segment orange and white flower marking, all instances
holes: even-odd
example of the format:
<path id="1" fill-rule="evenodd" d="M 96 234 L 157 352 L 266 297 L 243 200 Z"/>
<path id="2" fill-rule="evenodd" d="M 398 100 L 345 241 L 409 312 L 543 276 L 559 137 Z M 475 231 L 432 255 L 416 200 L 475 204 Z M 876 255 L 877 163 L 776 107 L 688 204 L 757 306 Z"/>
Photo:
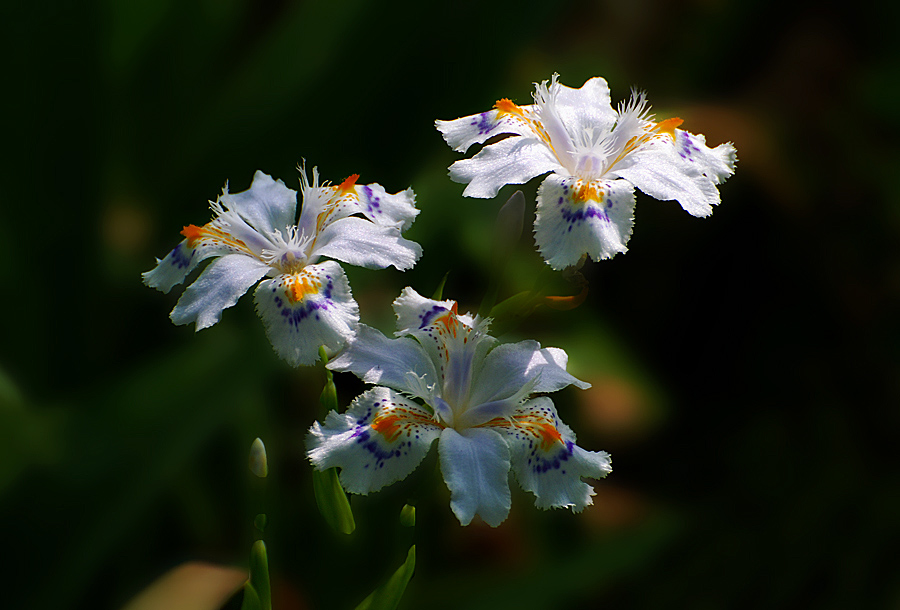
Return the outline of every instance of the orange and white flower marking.
<path id="1" fill-rule="evenodd" d="M 358 335 L 328 367 L 337 371 L 350 371 L 376 386 L 359 396 L 345 413 L 329 412 L 324 424 L 314 423 L 307 441 L 309 458 L 318 469 L 341 467 L 341 482 L 349 492 L 366 494 L 410 475 L 437 439 L 442 474 L 451 492 L 451 509 L 464 526 L 477 515 L 493 527 L 505 520 L 511 507 L 508 475 L 511 468 L 523 489 L 535 493 L 538 508 L 565 507 L 578 511 L 590 504 L 593 490 L 581 477 L 601 478 L 611 471 L 610 456 L 604 452 L 589 452 L 575 445 L 575 434 L 560 420 L 550 397 L 533 395 L 552 392 L 570 385 L 590 387 L 566 372 L 567 357 L 563 349 L 543 348 L 533 340 L 503 345 L 487 334 L 488 321 L 457 313 L 456 302 L 426 299 L 407 287 L 393 305 L 398 317 L 399 338 L 391 339 L 362 324 Z"/>
<path id="2" fill-rule="evenodd" d="M 542 256 L 556 270 L 577 263 L 585 253 L 598 261 L 626 251 L 633 224 L 634 187 L 659 200 L 676 200 L 693 216 L 708 216 L 720 199 L 717 186 L 734 172 L 735 149 L 729 142 L 712 149 L 705 145 L 705 138 L 679 129 L 683 121 L 677 117 L 654 122 L 644 94 L 633 92 L 630 100 L 613 110 L 606 80 L 596 77 L 588 80 L 579 90 L 560 85 L 557 75 L 535 86 L 534 104 L 520 106 L 505 98 L 496 102 L 492 110 L 450 121 L 436 120 L 436 126 L 450 146 L 461 153 L 498 135 L 508 137 L 487 145 L 474 157 L 455 162 L 450 168 L 451 179 L 467 184 L 463 195 L 491 199 L 503 185 L 524 183 L 535 177 L 550 172 L 538 190 L 535 239 Z"/>
<path id="3" fill-rule="evenodd" d="M 389 195 L 379 184 L 356 185 L 357 174 L 337 185 L 319 184 L 315 167 L 311 184 L 301 167 L 302 209 L 296 220 L 297 192 L 258 171 L 249 190 L 232 194 L 226 188 L 216 202 L 210 202 L 215 217 L 204 226 L 187 225 L 182 232 L 184 239 L 152 270 L 143 274 L 145 284 L 165 292 L 183 281 L 202 260 L 216 258 L 183 293 L 170 316 L 175 324 L 194 323 L 197 331 L 217 323 L 224 309 L 235 304 L 241 295 L 259 282 L 255 295 L 256 307 L 275 351 L 293 366 L 315 362 L 320 345 L 336 352 L 354 335 L 358 321 L 358 310 L 345 275 L 337 261 L 372 268 L 395 267 L 401 271 L 412 267 L 422 253 L 419 245 L 403 238 L 400 233 L 410 226 L 418 212 L 412 189 Z M 322 257 L 336 259 L 319 262 Z"/>

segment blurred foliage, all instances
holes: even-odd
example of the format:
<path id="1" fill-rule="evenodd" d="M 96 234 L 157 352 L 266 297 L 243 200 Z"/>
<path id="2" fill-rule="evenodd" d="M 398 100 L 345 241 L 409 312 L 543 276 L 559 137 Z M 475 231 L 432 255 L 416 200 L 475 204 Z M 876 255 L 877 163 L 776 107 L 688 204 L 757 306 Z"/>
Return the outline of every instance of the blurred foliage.
<path id="1" fill-rule="evenodd" d="M 355 610 L 394 610 L 398 605 L 413 574 L 415 566 L 415 546 L 411 546 L 409 550 L 405 561 L 390 577 L 385 583 L 380 586 L 357 606 Z"/>
<path id="2" fill-rule="evenodd" d="M 51 2 L 6 4 L 2 10 L 6 130 L 0 239 L 0 320 L 0 511 L 5 547 L 15 558 L 4 571 L 4 608 L 120 608 L 164 572 L 191 559 L 244 568 L 255 508 L 246 474 L 246 448 L 257 435 L 266 441 L 270 466 L 266 529 L 274 609 L 351 607 L 375 589 L 411 546 L 390 524 L 407 501 L 417 507 L 416 569 L 400 608 L 898 607 L 900 472 L 895 446 L 899 399 L 900 196 L 896 184 L 900 59 L 895 41 L 896 5 L 841 11 L 825 3 L 721 0 L 533 1 L 491 7 L 469 0 L 452 3 L 272 0 Z M 227 181 L 242 191 L 259 168 L 296 188 L 296 165 L 304 158 L 333 182 L 355 173 L 394 192 L 412 185 L 423 213 L 407 235 L 425 246 L 424 258 L 410 273 L 346 268 L 365 322 L 392 332 L 391 302 L 406 284 L 431 295 L 449 271 L 442 295 L 475 312 L 492 278 L 491 233 L 498 209 L 518 187 L 507 187 L 492 201 L 465 199 L 445 170 L 458 156 L 443 143 L 432 121 L 483 111 L 501 96 L 528 103 L 532 85 L 555 72 L 571 87 L 602 74 L 618 102 L 633 85 L 647 90 L 658 116 L 677 115 L 712 144 L 733 139 L 740 159 L 737 174 L 721 188 L 723 204 L 705 221 L 639 194 L 629 253 L 582 269 L 590 288 L 584 303 L 569 312 L 540 307 L 506 338 L 534 338 L 569 351 L 571 371 L 594 384 L 589 391 L 566 390 L 553 398 L 584 447 L 611 451 L 615 469 L 584 513 L 539 512 L 525 493 L 514 491 L 512 515 L 499 529 L 457 526 L 432 453 L 412 477 L 370 497 L 351 497 L 357 530 L 337 540 L 316 511 L 302 439 L 318 411 L 322 369 L 291 370 L 273 354 L 248 296 L 202 333 L 171 325 L 166 315 L 181 292 L 164 295 L 141 286 L 140 275 L 177 242 L 182 225 L 208 221 L 207 204 Z M 498 302 L 531 287 L 543 266 L 527 234 L 515 245 L 497 292 Z M 363 387 L 351 375 L 336 375 L 338 401 L 344 406 Z M 522 186 L 530 228 L 537 181 Z M 579 292 L 557 277 L 559 296 Z"/>

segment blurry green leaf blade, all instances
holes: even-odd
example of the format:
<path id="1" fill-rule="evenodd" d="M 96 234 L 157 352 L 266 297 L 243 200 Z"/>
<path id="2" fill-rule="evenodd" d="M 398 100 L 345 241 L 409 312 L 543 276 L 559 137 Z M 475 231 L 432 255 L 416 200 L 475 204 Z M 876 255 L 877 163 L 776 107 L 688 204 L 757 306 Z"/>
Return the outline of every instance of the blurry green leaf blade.
<path id="1" fill-rule="evenodd" d="M 335 531 L 349 535 L 355 530 L 355 522 L 348 498 L 341 485 L 335 467 L 324 471 L 313 470 L 313 483 L 315 496 L 318 507 L 324 518 Z"/>
<path id="2" fill-rule="evenodd" d="M 0 367 L 0 408 L 5 409 L 10 409 L 14 407 L 20 407 L 24 402 L 22 394 L 17 385 L 4 369 Z"/>
<path id="3" fill-rule="evenodd" d="M 525 198 L 521 190 L 517 190 L 500 209 L 496 217 L 492 236 L 491 255 L 489 265 L 490 275 L 489 284 L 484 298 L 479 308 L 479 313 L 483 316 L 487 315 L 494 306 L 499 293 L 501 280 L 505 277 L 507 265 L 516 243 L 521 237 L 524 221 Z"/>
<path id="4" fill-rule="evenodd" d="M 487 317 L 492 318 L 491 335 L 500 336 L 513 329 L 532 312 L 541 302 L 543 295 L 537 291 L 527 290 L 516 294 L 493 306 Z"/>
<path id="5" fill-rule="evenodd" d="M 444 274 L 444 275 L 438 285 L 432 296 L 432 299 L 437 300 L 441 300 L 444 288 L 449 275 L 449 271 Z"/>
<path id="6" fill-rule="evenodd" d="M 326 383 L 320 396 L 320 400 L 321 412 L 323 416 L 332 410 L 337 411 L 338 407 L 336 388 L 333 378 L 333 374 L 329 369 L 325 368 Z M 328 360 L 327 354 L 323 345 L 319 351 L 320 357 L 323 363 L 327 364 Z"/>
<path id="7" fill-rule="evenodd" d="M 498 212 L 495 223 L 495 240 L 494 245 L 498 256 L 507 258 L 513 246 L 521 237 L 523 231 L 525 206 L 525 197 L 521 190 L 517 190 L 506 202 Z"/>
<path id="8" fill-rule="evenodd" d="M 259 596 L 250 582 L 249 580 L 244 584 L 243 591 L 244 589 L 244 594 L 241 607 L 241 610 L 264 610 Z"/>
<path id="9" fill-rule="evenodd" d="M 251 551 L 249 580 L 244 585 L 245 594 L 241 610 L 272 610 L 270 582 L 267 555 L 265 544 L 261 539 L 253 544 Z"/>
<path id="10" fill-rule="evenodd" d="M 0 368 L 0 492 L 5 490 L 14 483 L 33 466 L 50 466 L 59 459 L 63 449 L 62 431 L 66 423 L 65 413 L 58 409 L 36 409 L 25 403 L 13 382 L 5 376 L 4 372 Z"/>
<path id="11" fill-rule="evenodd" d="M 357 606 L 355 610 L 395 610 L 412 576 L 415 566 L 415 544 L 409 550 L 405 561 L 384 584 L 375 589 L 372 593 Z"/>

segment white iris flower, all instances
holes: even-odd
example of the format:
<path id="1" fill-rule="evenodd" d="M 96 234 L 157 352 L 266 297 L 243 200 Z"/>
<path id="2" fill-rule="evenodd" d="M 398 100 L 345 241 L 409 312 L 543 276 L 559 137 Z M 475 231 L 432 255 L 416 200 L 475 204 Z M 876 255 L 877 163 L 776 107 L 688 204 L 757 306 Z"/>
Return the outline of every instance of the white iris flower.
<path id="1" fill-rule="evenodd" d="M 351 371 L 368 383 L 380 384 L 357 397 L 345 413 L 329 412 L 323 425 L 313 424 L 307 442 L 309 458 L 317 469 L 341 468 L 340 481 L 348 491 L 365 495 L 408 476 L 424 457 L 437 439 L 441 470 L 451 494 L 451 509 L 464 526 L 477 514 L 492 527 L 506 520 L 511 505 L 508 477 L 511 468 L 522 488 L 535 494 L 539 508 L 566 507 L 579 511 L 592 502 L 593 489 L 581 477 L 601 478 L 611 471 L 610 456 L 604 452 L 589 452 L 575 445 L 575 434 L 560 420 L 550 397 L 533 395 L 556 391 L 568 386 L 591 387 L 566 372 L 567 354 L 559 348 L 542 348 L 535 340 L 503 345 L 487 334 L 488 320 L 457 314 L 456 302 L 426 299 L 407 287 L 393 305 L 398 318 L 398 338 L 390 339 L 365 324 L 343 352 L 327 366 L 334 371 Z"/>
<path id="2" fill-rule="evenodd" d="M 204 259 L 217 257 L 184 292 L 170 315 L 175 325 L 194 323 L 198 331 L 219 322 L 222 310 L 233 305 L 251 287 L 264 278 L 255 291 L 256 308 L 276 352 L 293 366 L 314 363 L 321 345 L 335 352 L 354 336 L 359 321 L 358 309 L 342 267 L 335 261 L 318 262 L 323 256 L 366 268 L 384 268 L 391 265 L 402 271 L 411 268 L 421 255 L 421 246 L 400 236 L 418 214 L 412 189 L 389 195 L 379 184 L 356 186 L 357 174 L 338 185 L 319 184 L 316 167 L 311 185 L 303 167 L 301 171 L 302 210 L 296 222 L 297 192 L 258 170 L 249 190 L 231 194 L 226 186 L 221 196 L 211 206 L 216 217 L 201 227 L 189 225 L 181 232 L 186 238 L 142 278 L 147 285 L 166 292 L 179 283 Z"/>
<path id="3" fill-rule="evenodd" d="M 695 216 L 708 216 L 720 200 L 717 186 L 733 173 L 737 153 L 729 142 L 712 149 L 705 145 L 705 137 L 677 129 L 683 121 L 675 117 L 654 123 L 644 95 L 634 91 L 629 102 L 612 109 L 607 81 L 599 77 L 591 78 L 579 89 L 565 87 L 554 74 L 550 83 L 537 84 L 532 105 L 519 106 L 507 99 L 500 99 L 490 111 L 449 121 L 436 120 L 436 126 L 450 146 L 461 153 L 502 133 L 510 136 L 488 145 L 472 158 L 457 161 L 449 168 L 452 180 L 467 184 L 463 195 L 491 199 L 503 185 L 524 183 L 535 177 L 551 171 L 538 190 L 535 241 L 542 256 L 556 270 L 577 263 L 585 252 L 598 261 L 625 251 L 633 227 L 634 187 L 659 200 L 677 200 L 686 211 Z"/>

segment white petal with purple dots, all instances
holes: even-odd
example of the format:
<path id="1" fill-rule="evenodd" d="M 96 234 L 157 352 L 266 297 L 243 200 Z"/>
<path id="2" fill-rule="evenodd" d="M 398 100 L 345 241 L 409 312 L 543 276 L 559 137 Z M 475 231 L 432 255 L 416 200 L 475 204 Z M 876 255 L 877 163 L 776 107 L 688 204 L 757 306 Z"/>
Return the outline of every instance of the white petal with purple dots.
<path id="1" fill-rule="evenodd" d="M 465 183 L 464 196 L 493 198 L 503 185 L 523 183 L 543 173 L 552 172 L 539 190 L 535 240 L 546 262 L 558 270 L 576 264 L 584 253 L 599 261 L 626 251 L 633 220 L 633 186 L 660 200 L 676 199 L 693 216 L 707 216 L 719 201 L 718 185 L 734 173 L 735 149 L 729 142 L 712 149 L 706 146 L 704 137 L 677 129 L 683 122 L 677 117 L 654 122 L 644 94 L 636 92 L 616 110 L 612 109 L 607 81 L 595 76 L 578 89 L 565 87 L 554 74 L 550 81 L 535 84 L 534 103 L 520 106 L 507 99 L 499 100 L 489 112 L 435 124 L 451 147 L 464 153 L 472 144 L 482 144 L 496 134 L 509 134 L 507 138 L 485 145 L 474 157 L 457 161 L 449 167 L 452 180 Z M 572 197 L 584 190 L 608 193 L 608 198 Z M 565 192 L 566 185 L 575 190 Z"/>
<path id="2" fill-rule="evenodd" d="M 735 150 L 731 144 L 722 144 L 714 149 L 706 148 L 704 135 L 697 136 L 676 128 L 674 145 L 653 143 L 634 153 L 633 158 L 616 169 L 615 174 L 633 184 L 643 192 L 659 200 L 677 200 L 684 210 L 695 216 L 702 217 L 710 215 L 713 209 L 720 201 L 717 185 L 731 175 L 735 161 Z"/>
<path id="3" fill-rule="evenodd" d="M 545 396 L 528 401 L 520 406 L 515 415 L 497 428 L 505 437 L 511 453 L 512 468 L 517 480 L 523 489 L 534 494 L 538 508 L 570 508 L 577 512 L 592 503 L 593 488 L 583 481 L 582 477 L 597 479 L 604 478 L 611 470 L 611 460 L 607 452 L 588 452 L 575 444 L 575 435 L 559 418 L 551 400 Z"/>
<path id="4" fill-rule="evenodd" d="M 171 316 L 176 325 L 196 322 L 197 331 L 217 323 L 222 310 L 235 304 L 239 297 L 265 276 L 270 276 L 256 290 L 256 304 L 275 352 L 294 366 L 316 362 L 320 345 L 337 352 L 354 334 L 358 323 L 358 309 L 343 271 L 335 261 L 319 262 L 323 256 L 370 268 L 393 266 L 401 270 L 410 269 L 421 255 L 421 246 L 402 237 L 401 231 L 409 226 L 418 213 L 412 189 L 390 195 L 377 183 L 358 187 L 355 174 L 338 185 L 319 184 L 315 167 L 311 184 L 303 168 L 301 178 L 303 204 L 296 222 L 296 192 L 261 172 L 256 173 L 249 190 L 231 194 L 227 188 L 211 207 L 215 217 L 204 226 L 187 225 L 182 232 L 186 238 L 142 277 L 147 285 L 166 292 L 183 280 L 205 258 L 218 257 L 183 294 Z"/>
<path id="5" fill-rule="evenodd" d="M 435 437 L 439 438 L 438 449 L 442 475 L 451 493 L 451 509 L 464 526 L 477 517 L 495 527 L 505 520 L 510 510 L 509 472 L 512 468 L 523 488 L 536 494 L 539 508 L 566 507 L 579 510 L 589 503 L 592 490 L 580 477 L 600 478 L 610 471 L 608 454 L 588 452 L 576 446 L 573 432 L 560 421 L 549 397 L 529 398 L 534 392 L 551 392 L 573 385 L 583 388 L 590 386 L 566 372 L 567 356 L 562 349 L 541 347 L 535 340 L 503 345 L 486 333 L 487 322 L 471 316 L 458 314 L 455 301 L 427 299 L 407 287 L 395 301 L 400 338 L 390 340 L 374 329 L 363 326 L 340 355 L 327 365 L 332 370 L 353 372 L 365 381 L 381 383 L 395 388 L 376 387 L 359 397 L 346 414 L 329 413 L 324 425 L 314 424 L 307 439 L 309 458 L 318 469 L 342 468 L 341 480 L 348 491 L 364 494 L 407 476 Z M 400 403 L 395 389 L 420 402 Z"/>
<path id="6" fill-rule="evenodd" d="M 318 346 L 324 346 L 331 351 L 337 351 L 354 335 L 359 318 L 357 302 L 352 298 L 349 284 L 341 267 L 335 261 L 327 261 L 317 265 L 308 265 L 294 274 L 278 276 L 260 283 L 255 292 L 256 309 L 265 324 L 267 334 L 276 352 L 292 366 L 313 364 L 318 357 Z"/>
<path id="7" fill-rule="evenodd" d="M 552 268 L 561 269 L 576 264 L 585 253 L 597 261 L 606 259 L 627 250 L 626 244 L 631 234 L 633 225 L 634 194 L 632 184 L 624 180 L 603 180 L 589 181 L 552 174 L 544 180 L 538 191 L 535 226 L 535 241 L 541 254 Z"/>
<path id="8" fill-rule="evenodd" d="M 367 494 L 408 476 L 426 455 L 433 441 L 440 436 L 441 428 L 435 423 L 427 410 L 388 388 L 374 387 L 356 398 L 346 412 L 340 415 L 333 411 L 327 415 L 324 424 L 314 423 L 307 438 L 308 459 L 320 470 L 336 467 L 341 467 L 340 479 L 345 489 L 353 493 Z"/>
<path id="9" fill-rule="evenodd" d="M 527 107 L 521 107 L 521 112 L 513 113 L 500 109 L 504 107 L 503 101 L 498 101 L 494 108 L 485 112 L 448 121 L 436 120 L 434 125 L 442 134 L 447 142 L 454 150 L 465 153 L 473 144 L 481 144 L 492 137 L 503 134 L 527 135 L 532 133 L 532 129 L 524 115 L 528 112 Z"/>

